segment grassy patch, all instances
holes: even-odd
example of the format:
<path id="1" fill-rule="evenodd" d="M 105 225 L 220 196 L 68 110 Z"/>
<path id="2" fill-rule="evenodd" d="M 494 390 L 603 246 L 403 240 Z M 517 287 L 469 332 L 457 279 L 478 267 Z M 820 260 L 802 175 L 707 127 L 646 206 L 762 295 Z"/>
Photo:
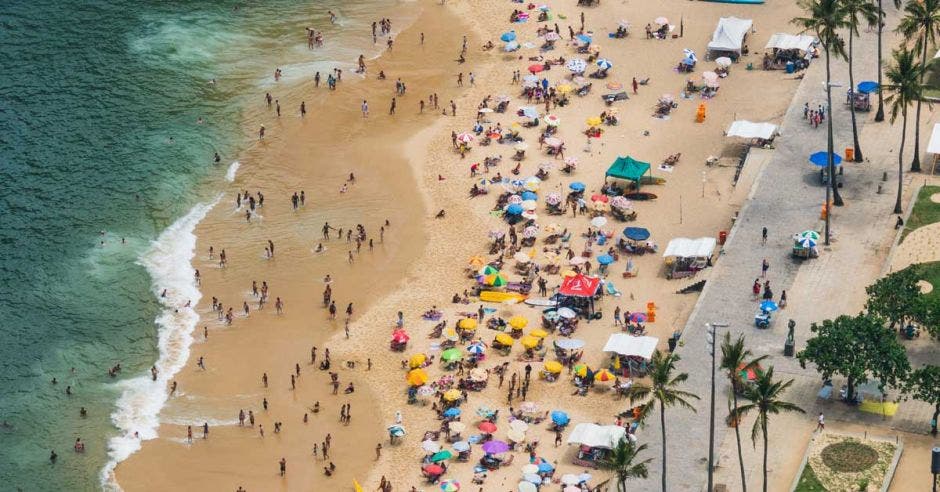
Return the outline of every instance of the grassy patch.
<path id="1" fill-rule="evenodd" d="M 940 193 L 940 186 L 923 186 L 919 193 L 910 216 L 907 221 L 901 237 L 902 243 L 907 234 L 919 228 L 936 222 L 940 222 L 940 203 L 933 202 L 930 197 L 936 193 Z"/>
<path id="2" fill-rule="evenodd" d="M 804 468 L 797 486 L 794 492 L 828 492 L 820 482 L 811 466 L 808 463 Z"/>
<path id="3" fill-rule="evenodd" d="M 878 452 L 869 446 L 856 441 L 844 441 L 827 446 L 822 452 L 821 456 L 825 464 L 830 468 L 839 472 L 858 472 L 866 470 L 875 464 L 879 458 Z"/>
<path id="4" fill-rule="evenodd" d="M 928 282 L 934 287 L 932 291 L 924 295 L 933 302 L 940 303 L 940 261 L 912 265 L 908 268 L 914 269 L 917 273 L 919 278 Z"/>

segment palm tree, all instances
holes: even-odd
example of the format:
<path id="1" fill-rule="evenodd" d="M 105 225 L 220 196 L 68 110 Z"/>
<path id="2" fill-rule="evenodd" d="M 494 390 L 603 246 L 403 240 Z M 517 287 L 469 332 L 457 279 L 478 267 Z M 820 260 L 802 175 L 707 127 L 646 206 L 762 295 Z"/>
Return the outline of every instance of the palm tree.
<path id="1" fill-rule="evenodd" d="M 840 6 L 840 0 L 799 0 L 799 4 L 808 16 L 795 18 L 791 21 L 800 26 L 805 30 L 814 32 L 822 44 L 825 52 L 826 74 L 827 109 L 828 114 L 827 123 L 828 136 L 827 141 L 827 149 L 829 156 L 827 169 L 829 180 L 827 187 L 826 203 L 828 204 L 831 190 L 833 204 L 837 206 L 843 206 L 843 201 L 837 187 L 835 177 L 835 166 L 833 160 L 832 100 L 831 95 L 831 56 L 846 57 L 844 41 L 838 34 L 838 30 L 845 26 L 844 14 Z M 827 227 L 826 241 L 828 245 L 829 236 Z"/>
<path id="2" fill-rule="evenodd" d="M 628 479 L 635 478 L 647 478 L 648 474 L 648 470 L 647 466 L 651 461 L 651 459 L 646 459 L 638 463 L 634 463 L 640 453 L 647 449 L 647 445 L 643 444 L 638 446 L 634 443 L 626 438 L 621 438 L 606 458 L 599 463 L 602 469 L 611 470 L 617 474 L 618 491 L 623 492 L 627 491 L 626 483 Z"/>
<path id="3" fill-rule="evenodd" d="M 848 54 L 849 84 L 853 94 L 856 89 L 854 82 L 853 61 L 853 38 L 859 36 L 858 26 L 861 20 L 869 26 L 874 26 L 878 21 L 878 8 L 868 0 L 842 0 L 841 5 L 846 26 L 848 30 Z M 854 100 L 850 106 L 854 148 L 854 162 L 863 162 L 863 157 L 859 143 Z"/>
<path id="4" fill-rule="evenodd" d="M 767 359 L 766 355 L 751 359 L 752 352 L 745 347 L 744 338 L 741 334 L 733 343 L 729 332 L 725 332 L 724 338 L 721 345 L 722 355 L 720 363 L 720 368 L 725 371 L 732 387 L 731 395 L 732 401 L 731 414 L 733 418 L 737 414 L 738 404 L 738 393 L 743 390 L 744 383 L 741 379 L 740 372 L 744 370 L 756 369 L 762 360 Z M 737 421 L 734 426 L 736 439 L 741 478 L 742 492 L 747 492 L 746 481 L 739 426 Z"/>
<path id="5" fill-rule="evenodd" d="M 923 66 L 916 62 L 914 53 L 905 47 L 893 53 L 895 63 L 885 73 L 889 83 L 885 88 L 888 94 L 886 99 L 891 105 L 891 123 L 895 122 L 899 113 L 902 117 L 902 124 L 901 141 L 898 156 L 898 188 L 896 201 L 893 213 L 902 213 L 903 171 L 903 156 L 906 134 L 908 108 L 915 100 L 919 101 L 924 88 L 920 82 Z"/>
<path id="6" fill-rule="evenodd" d="M 738 423 L 741 417 L 753 411 L 758 412 L 752 431 L 752 443 L 756 446 L 758 434 L 763 434 L 763 492 L 768 490 L 767 468 L 768 450 L 768 435 L 769 415 L 774 415 L 786 412 L 796 412 L 805 413 L 803 409 L 792 403 L 783 401 L 779 399 L 786 390 L 793 384 L 794 380 L 780 381 L 773 381 L 773 367 L 771 366 L 765 373 L 759 374 L 755 382 L 747 386 L 744 390 L 743 395 L 750 403 L 740 406 L 737 410 Z"/>
<path id="7" fill-rule="evenodd" d="M 909 1 L 904 9 L 906 13 L 896 30 L 908 39 L 915 38 L 915 50 L 921 51 L 921 66 L 926 68 L 928 45 L 933 45 L 940 30 L 940 0 Z M 918 96 L 917 101 L 915 120 L 914 153 L 910 171 L 915 172 L 920 172 L 919 139 L 920 120 L 922 100 Z M 919 84 L 923 86 L 926 70 L 920 72 Z"/>
<path id="8" fill-rule="evenodd" d="M 651 359 L 650 385 L 636 384 L 631 387 L 627 394 L 630 399 L 631 404 L 650 398 L 647 402 L 640 406 L 640 419 L 644 420 L 655 408 L 658 401 L 662 431 L 662 491 L 666 491 L 667 454 L 666 439 L 665 411 L 667 407 L 681 406 L 695 412 L 695 408 L 689 403 L 688 398 L 700 399 L 697 395 L 678 389 L 679 385 L 688 379 L 688 373 L 673 374 L 676 370 L 676 362 L 680 359 L 679 355 L 674 353 L 666 354 L 656 349 Z"/>
<path id="9" fill-rule="evenodd" d="M 883 93 L 881 88 L 882 84 L 883 65 L 882 56 L 882 41 L 884 26 L 884 11 L 882 7 L 882 0 L 877 0 L 878 6 L 878 20 L 877 53 L 877 62 L 878 72 L 877 76 L 878 88 L 878 107 L 875 118 L 876 123 L 884 120 L 884 116 Z M 901 6 L 902 0 L 893 0 L 894 7 L 897 9 Z"/>

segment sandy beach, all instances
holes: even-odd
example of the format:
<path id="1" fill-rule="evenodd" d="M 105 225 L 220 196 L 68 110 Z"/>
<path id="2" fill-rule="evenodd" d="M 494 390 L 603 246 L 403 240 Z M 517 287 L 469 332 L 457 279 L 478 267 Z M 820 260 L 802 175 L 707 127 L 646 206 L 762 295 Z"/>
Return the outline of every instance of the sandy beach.
<path id="1" fill-rule="evenodd" d="M 441 422 L 431 406 L 407 405 L 404 360 L 417 353 L 440 356 L 440 340 L 427 337 L 437 322 L 421 318 L 435 305 L 451 328 L 466 312 L 475 313 L 481 303 L 451 303 L 475 283 L 464 271 L 473 255 L 489 256 L 488 231 L 509 229 L 492 211 L 502 186 L 493 184 L 488 195 L 468 199 L 468 190 L 482 178 L 533 176 L 546 161 L 552 166 L 538 193 L 567 192 L 571 181 L 584 182 L 587 196 L 600 192 L 607 166 L 621 155 L 652 163 L 652 174 L 666 183 L 643 187 L 658 199 L 633 203 L 637 221 L 603 226 L 616 234 L 626 225 L 648 228 L 660 250 L 674 237 L 715 237 L 728 230 L 762 161 L 758 151 L 735 185 L 736 165 L 744 144 L 722 135 L 733 120 L 778 122 L 790 104 L 820 101 L 790 101 L 799 82 L 793 74 L 759 69 L 764 43 L 775 32 L 797 33 L 788 21 L 799 13 L 794 3 L 772 0 L 762 7 L 699 2 L 607 2 L 586 10 L 567 0 L 552 4 L 550 21 L 510 24 L 509 13 L 526 5 L 506 2 L 422 2 L 422 14 L 414 24 L 395 36 L 394 49 L 369 62 L 366 77 L 329 94 L 322 88 L 310 97 L 312 80 L 276 89 L 283 113 L 278 119 L 258 95 L 258 108 L 246 119 L 246 132 L 265 125 L 266 137 L 240 157 L 240 172 L 195 232 L 198 238 L 193 265 L 201 274 L 200 320 L 188 364 L 175 378 L 179 387 L 162 412 L 159 436 L 117 467 L 116 480 L 126 490 L 174 489 L 319 490 L 322 486 L 351 491 L 354 480 L 373 491 L 385 476 L 397 490 L 437 490 L 420 477 L 424 432 L 438 430 Z M 536 29 L 558 23 L 562 37 L 545 57 L 578 57 L 566 34 L 570 24 L 577 32 L 583 11 L 586 30 L 613 66 L 607 80 L 594 80 L 590 94 L 550 110 L 561 122 L 556 135 L 579 164 L 571 176 L 560 172 L 564 161 L 541 150 L 537 138 L 544 126 L 520 130 L 529 146 L 515 176 L 512 144 L 476 145 L 462 158 L 451 143 L 451 134 L 471 131 L 480 100 L 505 94 L 511 97 L 507 113 L 489 113 L 487 126 L 517 123 L 516 109 L 527 104 L 511 73 L 526 74 L 537 47 L 506 54 L 498 37 L 513 28 L 521 43 L 537 43 Z M 612 264 L 608 277 L 623 294 L 596 303 L 604 318 L 589 323 L 582 319 L 574 337 L 585 341 L 583 361 L 596 368 L 605 365 L 604 344 L 612 332 L 615 306 L 634 313 L 656 305 L 656 320 L 645 325 L 662 349 L 673 332 L 684 327 L 697 295 L 674 293 L 697 279 L 666 280 L 661 253 L 633 257 L 639 276 L 622 279 L 625 260 Z M 695 121 L 701 98 L 681 99 L 688 75 L 673 70 L 688 47 L 700 55 L 696 74 L 716 66 L 705 58 L 705 47 L 720 16 L 751 18 L 755 27 L 746 40 L 752 52 L 731 67 L 716 97 L 705 102 L 706 119 Z M 540 412 L 562 408 L 573 421 L 609 424 L 630 406 L 602 384 L 579 397 L 566 372 L 552 384 L 536 377 L 542 362 L 531 362 L 535 369 L 526 400 L 537 404 Z M 489 473 L 483 484 L 471 486 L 473 463 L 451 463 L 444 477 L 459 480 L 469 490 L 514 490 L 528 456 L 521 449 L 513 452 L 515 464 Z M 542 423 L 528 427 L 526 442 L 539 442 L 533 453 L 555 466 L 555 476 L 585 471 L 572 463 L 575 446 L 553 446 L 554 434 Z M 487 390 L 470 393 L 460 420 L 473 430 L 479 421 L 474 410 L 484 405 L 508 415 L 505 392 L 491 373 Z M 609 109 L 599 95 L 622 90 L 629 92 L 629 100 L 616 102 L 620 123 L 587 142 L 585 121 Z M 548 216 L 539 201 L 540 225 L 555 223 L 572 233 L 570 249 L 579 255 L 585 248 L 590 216 Z M 487 304 L 487 317 L 526 316 L 530 330 L 539 326 L 540 310 L 523 305 Z M 525 367 L 518 342 L 508 358 L 490 351 L 479 366 L 490 370 L 508 361 L 507 380 Z M 360 251 L 344 238 L 321 239 L 324 223 L 347 230 L 362 223 L 368 236 Z M 238 190 L 264 193 L 265 203 L 249 224 L 234 200 Z M 660 16 L 667 16 L 681 38 L 645 40 L 644 26 Z M 389 351 L 389 338 L 400 310 L 411 339 L 405 352 Z M 328 347 L 340 382 L 339 395 L 332 395 L 329 375 L 310 361 L 314 345 L 319 365 Z M 329 275 L 338 314 L 332 321 L 322 302 L 325 275 Z M 657 102 L 666 93 L 678 103 L 667 119 L 652 117 Z M 486 174 L 470 177 L 470 166 L 492 155 L 503 159 Z M 229 327 L 210 309 L 213 296 L 235 311 Z M 260 312 L 251 281 L 270 285 L 269 303 Z M 407 435 L 391 444 L 386 429 L 399 413 Z M 393 116 L 387 113 L 398 77 L 408 85 Z M 555 85 L 570 78 L 563 65 L 538 74 Z M 441 108 L 419 114 L 418 102 L 437 92 Z M 523 251 L 545 264 L 543 235 Z M 624 39 L 607 38 L 623 18 L 631 23 L 631 35 Z M 329 458 L 314 457 L 311 449 L 332 434 Z M 238 426 L 239 409 L 255 414 L 255 428 Z M 673 169 L 661 170 L 659 164 L 676 152 L 682 155 Z M 426 368 L 433 382 L 448 373 L 436 363 Z M 351 403 L 351 424 L 340 423 L 340 405 Z M 290 196 L 305 191 L 306 205 L 293 211 Z M 488 344 L 497 333 L 480 325 L 476 336 Z M 550 293 L 562 283 L 560 274 L 545 275 Z M 605 472 L 591 471 L 593 487 L 610 478 Z M 465 34 L 468 46 L 465 64 L 456 63 Z M 512 254 L 507 254 L 505 273 L 515 282 Z M 345 337 L 345 310 L 351 301 L 355 307 Z M 630 87 L 632 78 L 650 80 L 634 94 Z M 278 459 L 287 459 L 287 477 L 278 477 Z M 268 239 L 277 245 L 273 259 L 264 257 Z M 225 248 L 229 265 L 220 269 L 217 254 Z M 194 444 L 186 443 L 186 425 L 194 426 Z M 210 421 L 211 436 L 203 441 L 201 424 Z M 362 99 L 370 103 L 368 119 L 359 113 Z M 457 115 L 440 115 L 453 99 Z M 277 297 L 284 301 L 284 314 L 274 314 Z M 331 477 L 323 474 L 330 461 L 338 466 Z M 302 119 L 297 110 L 302 99 L 308 112 Z M 640 442 L 659 438 L 639 431 Z M 486 40 L 495 42 L 493 50 L 480 50 Z M 474 446 L 470 462 L 483 456 Z M 342 394 L 351 382 L 356 392 Z M 388 80 L 375 80 L 380 69 Z M 495 437 L 506 439 L 502 426 Z"/>

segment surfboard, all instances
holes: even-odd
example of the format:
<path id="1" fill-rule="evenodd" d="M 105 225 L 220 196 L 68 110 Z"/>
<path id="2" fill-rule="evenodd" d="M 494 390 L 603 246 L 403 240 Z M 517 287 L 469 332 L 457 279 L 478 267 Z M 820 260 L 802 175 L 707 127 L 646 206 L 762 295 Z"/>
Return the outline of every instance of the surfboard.
<path id="1" fill-rule="evenodd" d="M 533 306 L 548 307 L 552 307 L 556 306 L 556 302 L 551 300 L 547 298 L 529 298 L 524 301 L 525 304 Z"/>
<path id="2" fill-rule="evenodd" d="M 632 193 L 628 193 L 623 196 L 626 198 L 632 200 L 638 201 L 655 200 L 658 196 L 652 193 L 642 192 L 634 192 Z"/>
<path id="3" fill-rule="evenodd" d="M 487 291 L 481 292 L 479 297 L 481 301 L 487 302 L 502 303 L 523 302 L 527 297 L 525 295 L 513 292 Z"/>

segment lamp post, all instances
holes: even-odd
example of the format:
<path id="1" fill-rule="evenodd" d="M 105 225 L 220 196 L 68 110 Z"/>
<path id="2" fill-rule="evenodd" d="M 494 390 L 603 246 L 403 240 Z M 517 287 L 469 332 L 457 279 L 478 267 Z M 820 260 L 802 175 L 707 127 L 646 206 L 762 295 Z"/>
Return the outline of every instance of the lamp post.
<path id="1" fill-rule="evenodd" d="M 706 347 L 711 357 L 711 377 L 710 400 L 709 444 L 708 469 L 708 481 L 707 492 L 713 492 L 714 449 L 715 419 L 715 360 L 716 329 L 730 326 L 727 322 L 713 322 L 705 324 L 706 330 Z"/>

